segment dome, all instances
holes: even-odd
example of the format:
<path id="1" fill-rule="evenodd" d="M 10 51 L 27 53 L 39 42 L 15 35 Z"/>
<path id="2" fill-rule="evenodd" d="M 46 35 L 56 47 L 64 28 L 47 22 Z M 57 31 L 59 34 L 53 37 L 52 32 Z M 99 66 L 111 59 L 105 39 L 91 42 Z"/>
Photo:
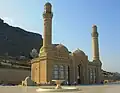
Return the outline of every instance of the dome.
<path id="1" fill-rule="evenodd" d="M 64 45 L 60 44 L 56 46 L 58 55 L 61 56 L 65 56 L 63 57 L 69 56 L 69 54 L 68 50 Z"/>
<path id="2" fill-rule="evenodd" d="M 59 50 L 68 52 L 68 50 L 64 45 L 60 44 L 55 47 Z"/>
<path id="3" fill-rule="evenodd" d="M 81 55 L 85 56 L 85 54 L 82 50 L 78 49 L 73 52 L 73 53 L 77 55 Z"/>

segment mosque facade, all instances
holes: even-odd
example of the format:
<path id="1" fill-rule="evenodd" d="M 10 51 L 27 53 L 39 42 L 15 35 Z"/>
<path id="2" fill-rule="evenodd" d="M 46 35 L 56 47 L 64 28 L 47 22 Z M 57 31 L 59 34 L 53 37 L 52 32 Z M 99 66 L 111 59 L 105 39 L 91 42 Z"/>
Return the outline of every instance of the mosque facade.
<path id="1" fill-rule="evenodd" d="M 95 25 L 93 25 L 92 30 L 92 35 L 91 33 L 92 39 L 93 56 L 93 60 L 91 63 L 88 59 L 88 57 L 82 50 L 78 49 L 71 53 L 69 51 L 63 44 L 52 44 L 52 21 L 53 15 L 52 10 L 52 6 L 50 3 L 46 3 L 44 7 L 43 17 L 44 23 L 43 41 L 43 45 L 40 50 L 39 55 L 39 57 L 32 60 L 31 61 L 31 76 L 32 80 L 38 84 L 51 84 L 53 83 L 52 80 L 64 80 L 69 83 L 72 84 L 75 82 L 78 84 L 89 84 L 100 83 L 102 78 L 101 69 L 102 64 L 99 57 L 99 48 L 98 37 L 97 26 Z"/>

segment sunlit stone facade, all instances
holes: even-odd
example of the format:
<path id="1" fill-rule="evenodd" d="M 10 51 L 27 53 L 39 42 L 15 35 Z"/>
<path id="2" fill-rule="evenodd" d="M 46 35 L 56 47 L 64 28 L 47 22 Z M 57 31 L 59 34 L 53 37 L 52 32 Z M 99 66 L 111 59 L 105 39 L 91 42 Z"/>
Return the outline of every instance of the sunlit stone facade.
<path id="1" fill-rule="evenodd" d="M 88 57 L 82 50 L 78 49 L 73 52 L 70 53 L 69 51 L 64 45 L 60 44 L 52 44 L 52 19 L 53 15 L 52 10 L 52 6 L 50 3 L 46 3 L 45 6 L 43 15 L 44 23 L 44 28 L 43 37 L 44 35 L 43 41 L 43 45 L 41 49 L 40 50 L 39 57 L 34 59 L 31 61 L 32 65 L 31 76 L 33 81 L 34 81 L 39 84 L 46 84 L 50 83 L 51 84 L 53 83 L 52 80 L 65 80 L 64 84 L 65 83 L 69 83 L 72 84 L 76 82 L 78 84 L 87 84 L 100 83 L 101 81 L 101 62 L 99 58 L 99 51 L 98 36 L 97 27 L 95 24 L 92 28 L 92 37 L 93 55 L 93 60 L 91 63 L 88 59 Z"/>

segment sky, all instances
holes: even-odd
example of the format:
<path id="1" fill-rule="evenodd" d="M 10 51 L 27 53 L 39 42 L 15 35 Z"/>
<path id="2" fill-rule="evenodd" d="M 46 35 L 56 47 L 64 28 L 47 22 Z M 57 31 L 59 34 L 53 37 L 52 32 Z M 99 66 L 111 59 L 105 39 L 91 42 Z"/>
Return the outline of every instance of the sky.
<path id="1" fill-rule="evenodd" d="M 0 18 L 4 19 L 5 22 L 13 26 L 21 27 L 22 28 L 28 31 L 38 33 L 42 35 L 43 33 L 43 18 L 42 16 L 44 8 L 44 4 L 49 1 L 52 5 L 53 12 L 53 16 L 52 35 L 53 43 L 62 43 L 72 52 L 79 48 L 84 51 L 89 58 L 89 60 L 92 60 L 92 43 L 91 39 L 92 25 L 95 24 L 99 27 L 98 28 L 99 38 L 100 58 L 103 64 L 102 66 L 104 70 L 115 72 L 120 72 L 120 21 L 120 0 L 0 0 Z"/>

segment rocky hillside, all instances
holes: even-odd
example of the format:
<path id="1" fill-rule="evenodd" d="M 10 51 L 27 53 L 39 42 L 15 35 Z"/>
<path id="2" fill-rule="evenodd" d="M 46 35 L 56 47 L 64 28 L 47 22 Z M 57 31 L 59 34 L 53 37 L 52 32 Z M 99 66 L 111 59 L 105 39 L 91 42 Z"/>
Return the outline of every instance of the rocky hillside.
<path id="1" fill-rule="evenodd" d="M 26 31 L 18 27 L 13 27 L 4 22 L 1 18 L 0 20 L 0 56 L 3 56 L 7 54 L 7 55 L 12 56 L 14 57 L 23 55 L 28 57 L 30 52 L 31 52 L 33 48 L 37 49 L 39 53 L 39 50 L 42 45 L 42 36 L 39 34 L 34 33 Z"/>

